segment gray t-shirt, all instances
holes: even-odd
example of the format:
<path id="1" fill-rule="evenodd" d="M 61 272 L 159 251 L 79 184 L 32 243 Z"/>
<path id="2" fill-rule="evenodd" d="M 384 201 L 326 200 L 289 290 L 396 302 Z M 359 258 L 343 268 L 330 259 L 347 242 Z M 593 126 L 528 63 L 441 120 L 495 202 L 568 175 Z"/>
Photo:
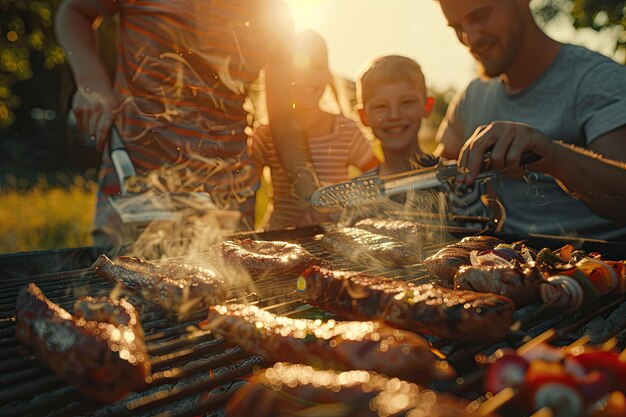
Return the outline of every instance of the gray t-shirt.
<path id="1" fill-rule="evenodd" d="M 504 85 L 499 79 L 475 80 L 451 102 L 441 129 L 453 129 L 456 137 L 468 139 L 477 127 L 498 120 L 521 122 L 532 126 L 550 138 L 586 148 L 599 136 L 626 125 L 626 67 L 602 55 L 579 46 L 564 45 L 547 71 L 537 80 L 521 92 L 512 94 L 506 92 Z M 540 175 L 540 181 L 530 185 L 523 181 L 502 176 L 497 178 L 497 188 L 506 211 L 505 231 L 515 233 L 536 233 L 566 236 L 579 236 L 602 239 L 616 239 L 626 237 L 626 229 L 592 213 L 587 207 L 560 188 L 551 176 Z"/>

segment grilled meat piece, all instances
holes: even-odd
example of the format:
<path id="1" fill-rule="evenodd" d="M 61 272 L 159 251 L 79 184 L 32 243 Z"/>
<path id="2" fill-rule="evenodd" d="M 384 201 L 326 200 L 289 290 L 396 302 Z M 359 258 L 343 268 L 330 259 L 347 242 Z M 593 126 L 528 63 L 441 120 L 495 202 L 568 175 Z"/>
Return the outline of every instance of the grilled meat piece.
<path id="1" fill-rule="evenodd" d="M 102 254 L 94 264 L 96 273 L 107 280 L 120 283 L 146 300 L 154 302 L 169 311 L 175 312 L 182 316 L 191 310 L 223 302 L 225 298 L 225 287 L 224 283 L 213 270 L 196 266 L 177 263 L 152 263 L 136 257 L 121 256 L 112 261 Z"/>
<path id="2" fill-rule="evenodd" d="M 110 309 L 114 311 L 120 310 L 121 318 L 109 318 L 111 322 L 124 322 L 130 318 L 127 325 L 87 320 L 80 317 L 74 316 L 48 299 L 33 282 L 18 293 L 16 304 L 16 338 L 24 345 L 33 349 L 40 360 L 62 378 L 90 397 L 102 402 L 112 402 L 120 399 L 130 392 L 142 387 L 150 371 L 149 357 L 141 334 L 137 333 L 133 325 L 137 315 L 133 308 L 127 309 L 129 305 L 120 303 Z"/>
<path id="3" fill-rule="evenodd" d="M 358 228 L 370 232 L 394 238 L 404 243 L 414 249 L 421 260 L 423 257 L 422 243 L 427 240 L 427 228 L 424 224 L 410 221 L 400 220 L 393 220 L 369 218 L 358 221 L 354 226 Z"/>
<path id="4" fill-rule="evenodd" d="M 275 315 L 251 305 L 210 306 L 206 325 L 219 335 L 250 353 L 259 355 L 271 362 L 284 360 L 309 364 L 322 368 L 329 368 L 341 370 L 360 369 L 371 370 L 388 375 L 415 381 L 425 382 L 435 379 L 447 379 L 455 375 L 447 363 L 437 359 L 424 339 L 416 334 L 392 328 L 382 323 L 373 321 L 357 322 L 349 322 L 296 319 Z"/>
<path id="5" fill-rule="evenodd" d="M 508 330 L 511 324 L 514 305 L 508 298 L 494 294 L 465 291 L 457 291 L 431 284 L 418 285 L 360 272 L 335 271 L 313 266 L 303 273 L 306 282 L 305 295 L 310 303 L 348 318 L 357 320 L 372 319 L 380 319 L 392 326 L 454 340 L 476 341 L 481 340 L 492 340 L 502 337 Z"/>
<path id="6" fill-rule="evenodd" d="M 460 267 L 455 276 L 454 280 L 456 289 L 470 290 L 480 292 L 486 292 L 498 294 L 511 298 L 517 306 L 522 306 L 541 302 L 540 285 L 546 282 L 543 276 L 537 267 L 524 266 L 518 264 L 509 266 L 479 266 L 465 265 Z"/>
<path id="7" fill-rule="evenodd" d="M 328 251 L 342 256 L 358 264 L 386 267 L 399 267 L 418 263 L 421 259 L 420 253 L 413 248 L 409 247 L 397 239 L 373 233 L 358 228 L 346 227 L 335 230 L 325 232 L 320 242 L 322 248 Z"/>
<path id="8" fill-rule="evenodd" d="M 103 297 L 95 298 L 87 296 L 79 299 L 75 302 L 73 307 L 75 316 L 89 321 L 93 321 L 109 323 L 118 326 L 124 326 L 131 327 L 136 335 L 143 336 L 144 332 L 140 322 L 139 316 L 133 305 L 124 299 L 119 299 L 113 300 L 108 297 Z"/>
<path id="9" fill-rule="evenodd" d="M 253 376 L 250 381 L 231 397 L 226 407 L 226 414 L 231 417 L 259 417 L 325 416 L 329 415 L 359 417 L 399 416 L 462 417 L 476 416 L 467 412 L 467 401 L 442 393 L 437 393 L 406 381 L 392 380 L 376 373 L 359 370 L 340 372 L 329 370 L 319 370 L 305 365 L 285 363 L 281 362 Z"/>
<path id="10" fill-rule="evenodd" d="M 280 241 L 255 241 L 247 238 L 220 242 L 214 248 L 223 259 L 226 264 L 236 265 L 249 272 L 253 279 L 259 279 L 270 275 L 275 276 L 289 274 L 298 274 L 310 266 L 325 264 L 322 260 L 311 254 L 301 245 Z"/>
<path id="11" fill-rule="evenodd" d="M 499 244 L 505 243 L 498 238 L 487 236 L 470 236 L 462 239 L 461 241 L 448 245 L 429 257 L 424 259 L 423 263 L 430 275 L 438 277 L 442 281 L 442 285 L 453 287 L 454 283 L 454 277 L 459 268 L 464 265 L 470 265 L 470 255 L 471 251 L 476 250 L 479 252 L 492 249 Z"/>

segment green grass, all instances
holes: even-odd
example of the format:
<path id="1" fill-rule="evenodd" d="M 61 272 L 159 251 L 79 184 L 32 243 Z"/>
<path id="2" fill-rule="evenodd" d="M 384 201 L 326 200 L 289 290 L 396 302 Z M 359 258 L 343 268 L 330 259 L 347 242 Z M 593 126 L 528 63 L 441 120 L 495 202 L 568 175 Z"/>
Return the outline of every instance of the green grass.
<path id="1" fill-rule="evenodd" d="M 42 174 L 33 182 L 23 178 L 19 179 L 9 175 L 5 178 L 5 182 L 0 188 L 0 253 L 10 253 L 22 251 L 48 250 L 91 245 L 90 225 L 94 214 L 96 185 L 93 181 L 86 180 L 81 176 L 69 177 L 62 173 L 55 175 L 53 186 Z"/>

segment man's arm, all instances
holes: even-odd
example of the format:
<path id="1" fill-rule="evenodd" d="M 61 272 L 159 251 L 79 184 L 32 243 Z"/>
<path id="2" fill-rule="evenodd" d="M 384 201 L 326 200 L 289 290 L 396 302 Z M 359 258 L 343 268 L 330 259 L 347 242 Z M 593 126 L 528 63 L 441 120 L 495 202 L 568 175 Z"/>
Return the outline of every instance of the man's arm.
<path id="1" fill-rule="evenodd" d="M 565 190 L 580 200 L 596 214 L 626 224 L 626 154 L 626 125 L 595 139 L 588 150 L 554 141 L 526 124 L 500 121 L 492 123 L 483 129 L 476 132 L 466 143 L 461 151 L 459 161 L 460 173 L 456 181 L 468 184 L 473 183 L 480 169 L 484 153 L 491 148 L 491 161 L 495 170 L 503 172 L 507 175 L 521 178 L 524 173 L 524 167 L 520 165 L 521 155 L 529 150 L 541 157 L 540 161 L 528 165 L 529 170 L 548 174 L 554 177 Z"/>
<path id="2" fill-rule="evenodd" d="M 580 200 L 598 215 L 618 221 L 626 224 L 626 126 L 621 127 L 594 140 L 590 146 L 591 152 L 562 145 L 559 150 L 561 163 L 557 164 L 552 175 L 560 181 L 565 189 Z"/>
<path id="3" fill-rule="evenodd" d="M 57 14 L 55 27 L 58 40 L 65 51 L 67 59 L 72 69 L 77 87 L 77 91 L 73 101 L 73 109 L 77 122 L 78 127 L 95 138 L 98 148 L 102 149 L 107 138 L 109 129 L 113 121 L 113 113 L 117 103 L 106 68 L 97 50 L 96 32 L 93 28 L 94 21 L 103 14 L 112 15 L 117 11 L 118 3 L 114 0 L 65 0 L 60 6 Z"/>

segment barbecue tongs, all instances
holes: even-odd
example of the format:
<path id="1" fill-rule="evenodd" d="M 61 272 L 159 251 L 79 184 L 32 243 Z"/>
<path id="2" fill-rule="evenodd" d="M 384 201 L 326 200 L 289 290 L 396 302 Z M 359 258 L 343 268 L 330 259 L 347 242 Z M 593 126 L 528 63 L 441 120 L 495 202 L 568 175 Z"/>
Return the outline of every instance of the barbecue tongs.
<path id="1" fill-rule="evenodd" d="M 378 202 L 390 196 L 413 190 L 435 189 L 450 190 L 456 189 L 453 183 L 458 171 L 457 160 L 448 160 L 438 162 L 435 166 L 386 176 L 362 176 L 349 181 L 320 188 L 311 195 L 311 203 L 314 208 L 321 211 L 353 207 Z M 486 180 L 496 174 L 491 169 L 490 153 L 486 153 L 481 171 L 476 181 Z M 527 152 L 521 157 L 520 166 L 538 161 L 541 157 L 531 152 Z"/>

